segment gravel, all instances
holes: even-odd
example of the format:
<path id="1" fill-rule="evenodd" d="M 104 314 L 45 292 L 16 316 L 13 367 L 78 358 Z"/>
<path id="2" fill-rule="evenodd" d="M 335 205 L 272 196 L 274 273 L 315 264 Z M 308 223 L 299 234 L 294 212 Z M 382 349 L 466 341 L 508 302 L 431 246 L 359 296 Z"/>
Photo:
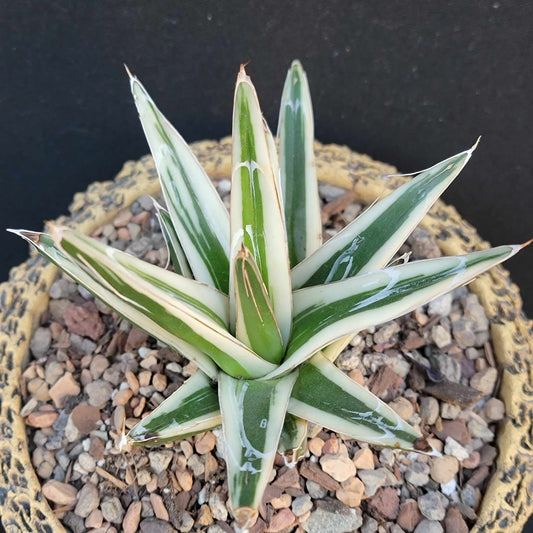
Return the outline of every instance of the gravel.
<path id="1" fill-rule="evenodd" d="M 377 449 L 317 427 L 308 443 L 309 453 L 295 470 L 288 470 L 277 460 L 268 491 L 273 491 L 252 532 L 299 531 L 340 533 L 360 529 L 365 533 L 381 531 L 380 526 L 392 533 L 408 532 L 467 531 L 473 520 L 497 454 L 494 444 L 494 424 L 506 417 L 503 401 L 492 397 L 499 380 L 488 339 L 489 322 L 477 297 L 463 287 L 406 316 L 359 333 L 337 360 L 337 366 L 386 401 L 400 416 L 434 438 L 432 444 L 444 454 L 437 459 L 392 449 Z M 232 520 L 229 509 L 222 434 L 217 429 L 171 444 L 150 448 L 135 448 L 126 455 L 118 449 L 123 427 L 128 430 L 197 370 L 195 366 L 125 321 L 61 274 L 51 286 L 49 308 L 29 342 L 33 358 L 23 375 L 25 385 L 23 403 L 34 467 L 43 484 L 43 493 L 53 506 L 67 506 L 60 518 L 73 532 L 104 527 L 116 532 L 191 531 L 227 532 Z M 163 267 L 167 263 L 167 253 L 159 226 L 154 220 L 152 200 L 144 196 L 93 235 L 103 241 Z M 331 235 L 348 224 L 362 207 L 354 203 L 345 208 L 344 191 L 321 185 L 323 201 L 335 201 L 345 209 L 332 209 L 325 230 Z M 434 239 L 425 231 L 417 228 L 400 252 L 413 251 L 413 258 L 441 256 Z M 231 187 L 228 180 L 221 180 L 218 189 L 226 194 Z M 462 505 L 462 514 L 453 505 Z"/>

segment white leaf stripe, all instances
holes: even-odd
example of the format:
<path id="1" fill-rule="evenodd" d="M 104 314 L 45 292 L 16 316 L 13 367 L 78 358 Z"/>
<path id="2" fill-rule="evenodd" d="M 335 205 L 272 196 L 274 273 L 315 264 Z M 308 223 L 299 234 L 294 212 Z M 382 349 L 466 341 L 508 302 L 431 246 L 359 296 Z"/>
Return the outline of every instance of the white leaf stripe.
<path id="1" fill-rule="evenodd" d="M 219 379 L 219 400 L 222 416 L 222 424 L 226 446 L 226 460 L 228 472 L 228 481 L 232 507 L 238 520 L 247 521 L 255 516 L 270 475 L 274 460 L 286 410 L 292 388 L 297 377 L 297 371 L 280 379 L 271 381 L 259 381 L 237 380 L 221 373 Z M 247 524 L 239 524 L 241 528 Z"/>
<path id="2" fill-rule="evenodd" d="M 115 261 L 122 266 L 141 277 L 145 281 L 173 296 L 192 309 L 201 313 L 206 317 L 214 321 L 223 327 L 228 328 L 228 297 L 224 294 L 210 286 L 167 270 L 137 258 L 129 254 L 113 248 L 80 233 L 70 230 L 66 230 L 61 233 L 68 241 L 81 250 L 90 255 L 97 261 Z"/>
<path id="3" fill-rule="evenodd" d="M 473 149 L 462 152 L 435 165 L 400 187 L 368 209 L 345 228 L 328 241 L 309 257 L 293 268 L 291 274 L 293 289 L 337 281 L 379 268 L 383 268 L 389 261 L 433 204 L 456 177 L 471 157 Z"/>
<path id="4" fill-rule="evenodd" d="M 247 377 L 260 377 L 275 366 L 266 362 L 243 344 L 238 341 L 216 322 L 158 288 L 110 259 L 100 256 L 95 260 L 91 255 L 91 247 L 86 245 L 81 239 L 75 240 L 73 232 L 68 231 L 58 232 L 56 239 L 66 251 L 77 255 L 82 254 L 84 260 L 90 263 L 93 269 L 124 298 L 143 312 L 187 342 L 191 343 L 208 355 L 223 369 L 231 375 Z M 183 277 L 182 281 L 190 281 Z"/>
<path id="5" fill-rule="evenodd" d="M 368 390 L 351 379 L 319 353 L 313 357 L 311 361 L 300 369 L 300 375 L 293 389 L 288 412 L 339 433 L 347 435 L 358 440 L 381 446 L 389 446 L 418 451 L 431 451 L 429 445 L 421 440 L 422 435 L 409 425 L 392 409 Z"/>
<path id="6" fill-rule="evenodd" d="M 180 242 L 196 279 L 209 284 L 226 293 L 228 292 L 229 260 L 229 217 L 226 209 L 211 181 L 184 140 L 157 108 L 145 89 L 135 77 L 131 77 L 131 88 L 146 137 L 150 146 L 159 175 L 168 210 Z"/>
<path id="7" fill-rule="evenodd" d="M 169 256 L 173 265 L 175 272 L 189 278 L 193 277 L 191 270 L 176 233 L 172 224 L 170 216 L 167 210 L 154 201 L 154 204 L 156 208 L 158 220 L 169 252 Z"/>
<path id="8" fill-rule="evenodd" d="M 409 312 L 442 294 L 466 283 L 486 270 L 517 253 L 521 247 L 512 245 L 499 247 L 456 257 L 448 257 L 418 261 L 365 274 L 334 283 L 302 289 L 293 293 L 295 315 L 292 335 L 285 359 L 281 366 L 264 378 L 270 379 L 287 372 L 333 341 L 353 332 L 388 321 Z"/>
<path id="9" fill-rule="evenodd" d="M 233 164 L 231 202 L 231 225 L 232 243 L 242 238 L 243 243 L 251 252 L 258 266 L 275 314 L 285 345 L 288 341 L 291 324 L 291 289 L 288 256 L 285 231 L 278 180 L 274 174 L 277 163 L 271 162 L 274 155 L 269 149 L 266 132 L 255 89 L 242 67 L 236 84 L 233 123 Z M 238 253 L 238 247 L 231 252 Z"/>
<path id="10" fill-rule="evenodd" d="M 320 247 L 322 240 L 322 229 L 313 145 L 314 141 L 314 133 L 313 114 L 310 93 L 306 75 L 299 61 L 294 61 L 288 71 L 282 94 L 278 127 L 278 134 L 280 141 L 280 170 L 291 267 L 296 265 Z"/>
<path id="11" fill-rule="evenodd" d="M 155 409 L 130 430 L 127 436 L 128 441 L 134 445 L 157 444 L 178 439 L 213 428 L 221 424 L 221 419 L 216 388 L 212 386 L 208 377 L 202 372 L 198 371 Z"/>
<path id="12" fill-rule="evenodd" d="M 61 250 L 56 245 L 52 238 L 48 234 L 17 230 L 11 230 L 32 244 L 42 254 L 59 267 L 73 279 L 82 285 L 96 297 L 103 301 L 123 317 L 148 333 L 179 352 L 188 359 L 195 362 L 202 371 L 213 379 L 217 377 L 217 367 L 210 358 L 199 350 L 162 327 L 156 322 L 148 317 L 115 290 L 110 290 L 109 285 L 102 280 L 98 281 L 93 278 L 94 273 L 90 273 L 81 265 L 76 263 Z"/>

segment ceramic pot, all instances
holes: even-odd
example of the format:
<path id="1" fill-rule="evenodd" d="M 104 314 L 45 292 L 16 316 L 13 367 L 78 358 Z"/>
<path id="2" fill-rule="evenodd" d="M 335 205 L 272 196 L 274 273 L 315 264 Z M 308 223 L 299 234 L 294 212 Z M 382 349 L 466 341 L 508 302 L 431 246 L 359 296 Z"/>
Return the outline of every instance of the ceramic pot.
<path id="1" fill-rule="evenodd" d="M 506 403 L 506 417 L 499 427 L 497 439 L 499 450 L 495 471 L 484 495 L 478 518 L 473 531 L 520 531 L 533 507 L 533 371 L 532 358 L 533 348 L 532 323 L 521 313 L 521 301 L 518 289 L 511 281 L 506 270 L 499 265 L 470 284 L 470 289 L 477 294 L 490 320 L 493 346 L 501 377 L 501 385 L 498 396 Z M 6 533 L 23 531 L 55 533 L 65 531 L 44 497 L 29 455 L 24 422 L 21 416 L 21 373 L 28 361 L 29 341 L 42 313 L 48 306 L 48 291 L 57 273 L 57 268 L 34 253 L 25 263 L 11 270 L 9 281 L 0 285 L 0 514 Z M 76 193 L 68 215 L 55 221 L 88 233 L 110 221 L 117 213 L 143 194 L 158 194 L 160 187 L 151 157 L 147 156 L 136 162 L 127 162 L 113 181 L 92 184 L 85 193 Z M 363 203 L 370 203 L 386 189 L 394 189 L 408 178 L 384 176 L 396 173 L 394 168 L 336 145 L 323 145 L 317 142 L 315 147 L 318 180 L 354 191 L 356 198 Z M 488 247 L 488 243 L 480 238 L 473 227 L 463 220 L 454 208 L 438 201 L 420 225 L 435 236 L 444 255 L 456 255 Z M 193 144 L 193 149 L 209 175 L 215 180 L 230 177 L 231 140 L 227 138 L 220 141 L 204 141 Z"/>

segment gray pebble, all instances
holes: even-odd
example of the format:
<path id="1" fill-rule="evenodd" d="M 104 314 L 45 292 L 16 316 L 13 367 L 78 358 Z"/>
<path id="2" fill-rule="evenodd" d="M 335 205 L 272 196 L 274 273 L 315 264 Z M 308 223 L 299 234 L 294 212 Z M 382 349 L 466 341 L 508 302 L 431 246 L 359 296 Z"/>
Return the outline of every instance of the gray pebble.
<path id="1" fill-rule="evenodd" d="M 113 390 L 111 384 L 106 381 L 100 379 L 87 384 L 84 390 L 88 397 L 88 401 L 91 406 L 99 407 L 103 407 L 111 397 Z"/>
<path id="2" fill-rule="evenodd" d="M 114 497 L 107 499 L 102 502 L 100 507 L 103 515 L 104 519 L 112 523 L 121 523 L 124 515 L 124 510 L 118 497 L 114 496 Z"/>
<path id="3" fill-rule="evenodd" d="M 330 202 L 336 198 L 346 193 L 346 190 L 329 184 L 319 184 L 319 193 L 320 197 L 324 199 L 326 202 Z"/>
<path id="4" fill-rule="evenodd" d="M 164 471 L 165 471 L 173 457 L 173 452 L 170 450 L 162 450 L 160 451 L 153 451 L 148 454 L 151 468 L 154 473 L 159 474 Z"/>
<path id="5" fill-rule="evenodd" d="M 431 491 L 426 494 L 418 498 L 418 504 L 421 514 L 430 520 L 443 520 L 445 516 L 447 507 L 449 502 L 447 498 L 442 493 L 435 491 Z"/>
<path id="6" fill-rule="evenodd" d="M 415 486 L 423 486 L 427 484 L 429 480 L 429 466 L 425 463 L 417 461 L 411 464 L 407 469 L 404 476 L 406 480 L 410 483 Z"/>
<path id="7" fill-rule="evenodd" d="M 307 491 L 311 497 L 316 500 L 326 497 L 328 491 L 317 483 L 311 480 L 306 480 L 306 487 Z"/>
<path id="8" fill-rule="evenodd" d="M 67 298 L 76 292 L 76 284 L 63 278 L 60 278 L 53 282 L 49 290 L 49 294 L 52 299 L 56 299 Z"/>
<path id="9" fill-rule="evenodd" d="M 311 495 L 306 494 L 296 497 L 293 501 L 291 507 L 293 513 L 297 516 L 301 516 L 312 509 L 313 505 L 311 499 Z"/>
<path id="10" fill-rule="evenodd" d="M 466 483 L 460 491 L 461 499 L 464 504 L 470 507 L 474 507 L 476 503 L 477 498 L 477 494 L 475 488 Z"/>
<path id="11" fill-rule="evenodd" d="M 222 499 L 219 493 L 214 492 L 209 495 L 208 503 L 212 513 L 214 519 L 217 520 L 226 521 L 228 516 L 228 512 L 225 503 Z"/>
<path id="12" fill-rule="evenodd" d="M 431 301 L 428 305 L 428 315 L 434 315 L 447 316 L 451 312 L 452 302 L 452 293 L 447 293 Z"/>
<path id="13" fill-rule="evenodd" d="M 85 483 L 80 490 L 78 494 L 78 501 L 74 511 L 76 515 L 85 518 L 95 509 L 98 507 L 100 501 L 98 491 L 95 485 L 91 483 Z"/>
<path id="14" fill-rule="evenodd" d="M 445 531 L 439 521 L 423 519 L 417 526 L 414 531 L 414 533 L 442 533 Z"/>
<path id="15" fill-rule="evenodd" d="M 45 327 L 38 327 L 30 340 L 30 348 L 32 353 L 34 357 L 38 358 L 46 354 L 51 344 L 51 332 L 49 328 Z"/>
<path id="16" fill-rule="evenodd" d="M 301 527 L 308 533 L 348 533 L 357 530 L 362 524 L 362 517 L 353 510 L 339 502 L 323 500 L 316 502 L 318 508 L 312 512 L 308 519 L 301 523 Z"/>
<path id="17" fill-rule="evenodd" d="M 439 402 L 433 397 L 422 397 L 420 401 L 420 416 L 425 423 L 430 425 L 435 423 L 439 415 Z"/>
<path id="18" fill-rule="evenodd" d="M 174 533 L 175 530 L 169 522 L 155 518 L 146 518 L 140 522 L 140 531 L 143 533 Z"/>

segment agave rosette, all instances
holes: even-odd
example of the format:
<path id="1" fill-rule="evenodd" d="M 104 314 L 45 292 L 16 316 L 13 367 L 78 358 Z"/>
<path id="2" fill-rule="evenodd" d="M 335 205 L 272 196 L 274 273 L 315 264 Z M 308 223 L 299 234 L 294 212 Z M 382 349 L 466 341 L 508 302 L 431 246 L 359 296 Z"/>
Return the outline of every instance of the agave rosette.
<path id="1" fill-rule="evenodd" d="M 238 526 L 244 529 L 254 521 L 278 450 L 292 464 L 305 453 L 307 421 L 368 443 L 424 452 L 432 451 L 425 438 L 366 388 L 354 382 L 332 363 L 357 331 L 394 319 L 465 283 L 519 251 L 520 245 L 502 246 L 455 257 L 446 257 L 387 266 L 404 241 L 470 158 L 473 148 L 457 154 L 424 171 L 375 204 L 323 245 L 313 148 L 314 133 L 311 101 L 306 75 L 296 60 L 289 70 L 283 90 L 278 130 L 279 150 L 261 112 L 254 87 L 242 67 L 236 82 L 233 121 L 233 166 L 230 216 L 211 181 L 184 140 L 164 117 L 136 77 L 131 77 L 131 89 L 159 175 L 166 208 L 157 206 L 160 225 L 167 242 L 174 272 L 154 266 L 67 228 L 54 229 L 52 235 L 16 230 L 43 254 L 118 313 L 197 364 L 199 371 L 130 431 L 126 438 L 134 445 L 158 444 L 179 439 L 223 425 L 231 506 Z"/>

